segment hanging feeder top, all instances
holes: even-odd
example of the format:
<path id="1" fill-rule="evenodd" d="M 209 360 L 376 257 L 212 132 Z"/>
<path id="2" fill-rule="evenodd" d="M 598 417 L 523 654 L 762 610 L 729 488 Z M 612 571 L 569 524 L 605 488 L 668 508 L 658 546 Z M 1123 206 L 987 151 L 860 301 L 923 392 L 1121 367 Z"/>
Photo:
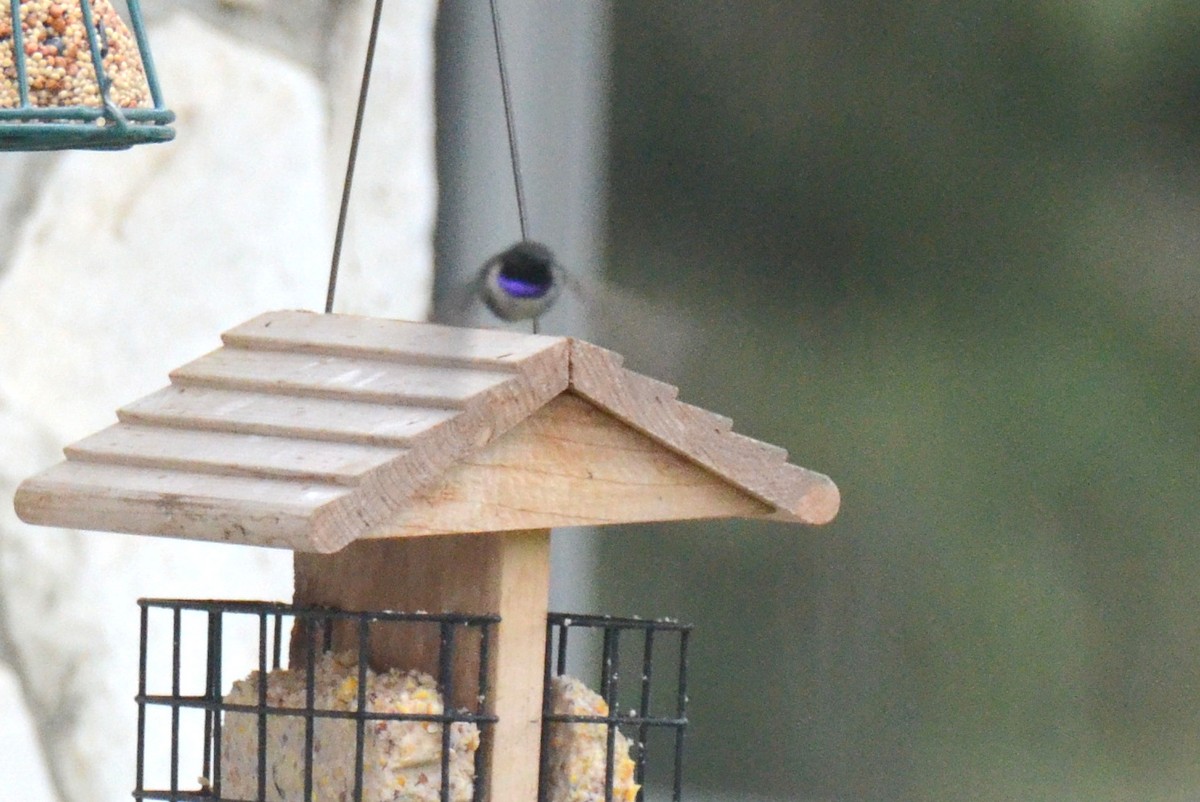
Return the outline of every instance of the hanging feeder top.
<path id="1" fill-rule="evenodd" d="M 348 316 L 285 311 L 264 314 L 225 333 L 221 348 L 172 372 L 170 386 L 118 410 L 119 423 L 66 448 L 67 460 L 24 482 L 16 494 L 17 512 L 29 523 L 333 552 L 358 539 L 694 518 L 759 517 L 814 524 L 832 520 L 840 503 L 837 488 L 828 477 L 787 463 L 785 450 L 733 433 L 730 420 L 676 400 L 677 388 L 624 369 L 617 354 L 579 340 Z"/>
<path id="2" fill-rule="evenodd" d="M 126 0 L 130 18 L 127 24 L 109 0 L 0 0 L 0 150 L 125 149 L 135 144 L 168 141 L 174 138 L 173 113 L 164 107 L 145 32 L 138 0 Z"/>

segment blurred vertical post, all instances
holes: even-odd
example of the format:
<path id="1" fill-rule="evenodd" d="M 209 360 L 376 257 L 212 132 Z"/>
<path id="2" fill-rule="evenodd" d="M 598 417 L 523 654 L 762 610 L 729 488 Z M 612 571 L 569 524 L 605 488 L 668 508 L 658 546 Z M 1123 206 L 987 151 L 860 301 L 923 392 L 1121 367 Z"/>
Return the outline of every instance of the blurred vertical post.
<path id="1" fill-rule="evenodd" d="M 572 273 L 588 278 L 598 276 L 605 205 L 604 188 L 607 118 L 609 3 L 556 3 L 549 0 L 499 0 L 500 22 L 512 99 L 531 239 L 546 243 Z M 521 239 L 489 4 L 472 0 L 446 0 L 441 5 L 437 34 L 437 90 L 439 217 L 435 247 L 437 320 L 456 323 L 499 325 L 476 303 L 464 306 L 462 290 L 487 258 Z M 550 600 L 555 609 L 585 609 L 590 600 L 595 552 L 590 537 L 580 530 L 556 531 L 552 555 L 554 581 Z M 587 337 L 580 299 L 567 292 L 542 322 L 543 333 Z"/>

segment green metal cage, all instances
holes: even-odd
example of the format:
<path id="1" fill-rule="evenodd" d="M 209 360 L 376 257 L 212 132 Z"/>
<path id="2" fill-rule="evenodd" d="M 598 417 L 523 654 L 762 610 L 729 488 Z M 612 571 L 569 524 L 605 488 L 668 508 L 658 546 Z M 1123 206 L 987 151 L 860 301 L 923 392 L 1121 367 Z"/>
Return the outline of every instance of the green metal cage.
<path id="1" fill-rule="evenodd" d="M 120 150 L 139 144 L 171 141 L 174 137 L 174 114 L 164 106 L 138 0 L 126 0 L 127 20 L 120 16 L 110 0 L 0 0 L 0 150 L 38 151 L 71 149 Z"/>

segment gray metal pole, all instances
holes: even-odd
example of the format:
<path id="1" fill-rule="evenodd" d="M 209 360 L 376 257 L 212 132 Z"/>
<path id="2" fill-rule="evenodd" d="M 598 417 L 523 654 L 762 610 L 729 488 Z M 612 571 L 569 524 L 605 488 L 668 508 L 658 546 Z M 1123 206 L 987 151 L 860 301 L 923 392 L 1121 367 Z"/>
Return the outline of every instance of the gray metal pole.
<path id="1" fill-rule="evenodd" d="M 500 17 L 528 210 L 529 237 L 547 244 L 570 271 L 584 278 L 598 277 L 603 229 L 608 67 L 609 3 L 538 0 L 500 0 Z M 501 325 L 476 302 L 463 309 L 462 289 L 487 258 L 521 239 L 488 2 L 477 0 L 443 0 L 438 25 L 437 119 L 438 123 L 439 216 L 436 243 L 436 319 L 448 322 L 492 326 Z M 585 530 L 556 531 L 552 555 L 553 569 L 552 605 L 557 609 L 586 610 L 590 602 L 595 551 Z M 588 336 L 579 300 L 567 293 L 541 322 L 543 333 Z"/>

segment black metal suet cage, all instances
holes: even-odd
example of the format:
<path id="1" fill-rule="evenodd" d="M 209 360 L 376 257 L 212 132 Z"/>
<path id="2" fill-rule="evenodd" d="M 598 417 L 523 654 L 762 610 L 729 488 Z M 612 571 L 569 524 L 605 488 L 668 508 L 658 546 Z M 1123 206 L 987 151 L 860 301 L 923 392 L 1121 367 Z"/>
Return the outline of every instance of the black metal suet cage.
<path id="1" fill-rule="evenodd" d="M 141 636 L 135 800 L 227 802 L 307 801 L 331 797 L 321 793 L 317 754 L 340 734 L 336 729 L 321 723 L 345 722 L 339 732 L 353 743 L 347 766 L 338 766 L 350 795 L 345 798 L 360 802 L 365 798 L 365 747 L 371 731 L 381 732 L 392 723 L 414 723 L 441 738 L 437 755 L 440 802 L 450 802 L 452 729 L 459 724 L 477 728 L 480 743 L 473 753 L 474 802 L 481 802 L 487 783 L 485 753 L 494 716 L 487 715 L 489 651 L 497 616 L 386 612 L 346 612 L 322 608 L 304 608 L 280 603 L 142 599 L 141 606 Z M 472 689 L 473 706 L 455 710 L 448 700 L 439 712 L 391 712 L 379 710 L 368 680 L 371 635 L 386 627 L 432 627 L 440 636 L 438 688 L 447 700 L 452 699 L 456 662 L 464 656 L 463 642 L 469 640 L 479 659 L 478 686 Z M 245 702 L 233 701 L 227 690 L 225 632 L 247 624 L 257 628 L 257 681 L 252 683 L 253 698 Z M 344 705 L 336 706 L 318 692 L 318 662 L 333 649 L 334 631 L 349 626 L 356 634 L 357 653 L 351 653 L 353 674 L 343 679 Z M 231 775 L 223 730 L 235 716 L 255 725 L 252 775 L 250 795 L 228 793 Z M 286 668 L 299 677 L 304 702 L 291 705 L 270 697 L 268 674 Z M 152 780 L 148 777 L 147 746 L 161 739 L 170 743 L 169 772 Z M 185 652 L 198 653 L 188 637 L 198 640 L 205 659 L 202 687 L 187 688 Z M 161 643 L 160 617 L 167 617 L 171 659 L 166 671 L 152 671 L 153 645 Z M 269 751 L 272 744 L 291 750 L 293 775 L 283 784 L 275 767 L 282 757 Z M 198 775 L 183 772 L 187 758 L 199 758 Z M 161 710 L 167 719 L 152 731 L 150 714 Z M 182 717 L 188 712 L 197 714 L 186 727 Z M 285 633 L 291 632 L 290 643 L 285 652 Z M 299 736 L 297 744 L 288 744 L 290 735 Z"/>
<path id="2" fill-rule="evenodd" d="M 138 0 L 126 0 L 127 15 L 121 16 L 110 0 L 0 0 L 0 150 L 37 151 L 74 149 L 93 150 L 118 150 L 144 143 L 166 142 L 174 139 L 174 113 L 165 107 Z"/>
<path id="3" fill-rule="evenodd" d="M 543 702 L 542 779 L 538 802 L 549 802 L 548 745 L 554 726 L 567 724 L 600 725 L 604 733 L 604 802 L 613 802 L 617 759 L 616 738 L 622 725 L 637 735 L 631 749 L 637 802 L 645 800 L 648 780 L 669 791 L 672 802 L 682 800 L 682 767 L 685 729 L 687 725 L 687 695 L 688 639 L 693 626 L 668 619 L 648 619 L 550 613 L 548 620 Z M 557 712 L 552 705 L 551 685 L 553 678 L 567 675 L 572 663 L 591 663 L 597 656 L 599 689 L 605 712 L 593 716 Z M 651 735 L 665 734 L 668 757 L 664 771 L 651 776 Z M 640 669 L 635 682 L 621 682 L 622 664 Z M 666 662 L 665 657 L 673 657 L 671 675 L 665 676 L 654 669 Z M 622 660 L 622 634 L 627 636 Z"/>
<path id="4" fill-rule="evenodd" d="M 423 765 L 431 766 L 423 799 L 481 802 L 488 798 L 487 751 L 496 717 L 488 714 L 488 678 L 497 616 L 387 612 L 351 612 L 267 602 L 141 599 L 141 636 L 135 800 L 174 802 L 310 802 L 333 797 L 355 802 L 374 799 L 368 773 L 368 739 L 390 726 L 416 726 L 440 743 Z M 550 613 L 547 624 L 540 802 L 550 800 L 549 745 L 555 728 L 591 728 L 603 757 L 603 786 L 596 799 L 650 801 L 645 785 L 652 783 L 660 799 L 681 800 L 684 731 L 686 726 L 688 625 L 669 620 L 650 620 Z M 371 640 L 388 627 L 433 627 L 440 644 L 436 689 L 446 701 L 432 712 L 380 710 L 370 672 Z M 570 672 L 597 679 L 602 706 L 585 714 L 554 710 L 551 681 Z M 452 730 L 456 727 L 477 728 L 468 787 L 452 789 Z M 322 662 L 351 642 L 345 673 L 334 692 L 343 704 L 331 704 L 331 688 L 322 688 Z M 466 689 L 471 704 L 458 707 L 454 684 L 460 661 L 478 659 L 476 686 Z M 326 784 L 332 743 L 339 739 L 346 747 L 338 753 L 342 795 L 330 795 Z M 632 796 L 615 796 L 620 761 L 632 761 Z M 249 635 L 257 653 L 233 654 L 226 636 L 233 631 Z M 253 755 L 240 757 L 242 773 L 231 767 L 234 744 L 254 744 Z M 265 678 L 290 673 L 291 699 Z M 618 754 L 621 729 L 634 736 L 627 755 Z M 621 682 L 622 664 L 640 674 L 635 682 Z M 235 692 L 245 670 L 254 669 L 240 699 Z M 169 746 L 169 760 L 157 761 L 149 753 Z M 248 732 L 248 740 L 228 737 L 231 726 Z M 664 736 L 660 748 L 650 748 L 656 734 Z"/>

